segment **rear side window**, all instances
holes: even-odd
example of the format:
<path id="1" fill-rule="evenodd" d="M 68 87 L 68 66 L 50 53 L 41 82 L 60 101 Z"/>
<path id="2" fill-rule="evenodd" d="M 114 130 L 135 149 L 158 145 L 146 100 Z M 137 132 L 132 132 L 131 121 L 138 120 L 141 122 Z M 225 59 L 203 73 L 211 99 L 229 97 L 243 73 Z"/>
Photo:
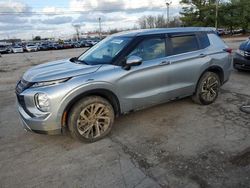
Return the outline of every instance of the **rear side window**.
<path id="1" fill-rule="evenodd" d="M 218 35 L 213 33 L 209 33 L 208 36 L 209 40 L 211 45 L 217 47 L 222 48 L 226 48 L 227 46 L 224 42 Z"/>
<path id="2" fill-rule="evenodd" d="M 207 48 L 210 44 L 209 40 L 206 33 L 202 33 L 198 35 L 198 39 L 200 43 L 200 48 L 202 49 Z"/>
<path id="3" fill-rule="evenodd" d="M 183 53 L 194 51 L 199 49 L 199 47 L 196 36 L 194 35 L 188 35 L 184 36 L 174 36 L 170 38 L 172 44 L 173 50 L 173 55 Z"/>

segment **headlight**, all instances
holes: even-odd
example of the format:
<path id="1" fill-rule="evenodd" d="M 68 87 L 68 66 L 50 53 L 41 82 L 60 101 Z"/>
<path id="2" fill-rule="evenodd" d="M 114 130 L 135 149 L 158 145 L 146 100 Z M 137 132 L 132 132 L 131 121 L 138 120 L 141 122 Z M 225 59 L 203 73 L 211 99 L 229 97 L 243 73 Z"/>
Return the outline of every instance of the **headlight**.
<path id="1" fill-rule="evenodd" d="M 239 55 L 244 56 L 245 56 L 245 52 L 242 50 L 238 49 L 237 52 Z"/>
<path id="2" fill-rule="evenodd" d="M 39 87 L 53 85 L 64 82 L 68 81 L 70 78 L 64 78 L 64 79 L 49 81 L 41 82 L 37 82 L 32 85 L 33 89 L 35 87 Z"/>
<path id="3" fill-rule="evenodd" d="M 35 102 L 38 109 L 44 112 L 45 112 L 49 111 L 50 107 L 50 100 L 47 94 L 43 93 L 37 93 L 35 96 Z"/>

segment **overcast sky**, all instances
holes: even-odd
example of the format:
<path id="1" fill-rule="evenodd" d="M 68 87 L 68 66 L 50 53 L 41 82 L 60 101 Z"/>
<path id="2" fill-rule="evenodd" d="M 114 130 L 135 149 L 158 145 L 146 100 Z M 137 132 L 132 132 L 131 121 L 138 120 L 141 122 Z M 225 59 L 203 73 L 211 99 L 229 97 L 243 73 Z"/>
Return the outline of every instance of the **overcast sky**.
<path id="1" fill-rule="evenodd" d="M 66 38 L 72 36 L 75 32 L 72 25 L 78 24 L 81 25 L 81 32 L 93 31 L 98 29 L 98 18 L 101 17 L 103 30 L 108 30 L 116 28 L 120 29 L 124 28 L 132 28 L 137 25 L 137 19 L 143 15 L 153 15 L 162 14 L 166 15 L 166 6 L 165 4 L 166 0 L 0 0 L 0 39 L 9 38 L 17 38 L 30 39 L 34 36 L 39 35 L 43 37 L 59 37 Z M 177 16 L 181 8 L 179 4 L 179 0 L 172 0 L 172 3 L 170 7 L 170 16 Z"/>

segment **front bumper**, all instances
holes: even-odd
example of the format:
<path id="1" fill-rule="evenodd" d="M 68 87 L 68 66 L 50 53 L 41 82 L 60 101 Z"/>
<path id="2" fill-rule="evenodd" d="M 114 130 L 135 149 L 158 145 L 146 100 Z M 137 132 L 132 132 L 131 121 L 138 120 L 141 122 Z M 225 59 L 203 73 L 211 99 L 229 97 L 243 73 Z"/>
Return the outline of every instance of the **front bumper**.
<path id="1" fill-rule="evenodd" d="M 62 100 L 62 96 L 58 94 L 62 93 L 63 94 L 64 93 L 59 90 L 54 95 L 54 97 L 52 94 L 53 88 L 57 88 L 59 87 L 63 88 L 63 86 L 58 86 L 43 88 L 28 88 L 31 86 L 29 82 L 24 81 L 20 81 L 17 86 L 16 88 L 17 102 L 17 106 L 20 117 L 23 127 L 27 130 L 39 133 L 53 134 L 57 134 L 62 132 L 62 127 L 61 120 L 62 114 L 57 111 L 59 111 L 60 101 Z M 50 111 L 46 112 L 42 112 L 37 108 L 34 96 L 37 94 L 35 93 L 39 93 L 42 92 L 49 94 L 51 98 L 51 106 Z"/>
<path id="2" fill-rule="evenodd" d="M 246 59 L 246 58 L 236 53 L 234 57 L 233 62 L 234 68 L 239 69 L 246 70 L 250 70 L 250 59 Z"/>
<path id="3" fill-rule="evenodd" d="M 36 133 L 54 135 L 63 133 L 61 127 L 57 125 L 53 119 L 54 118 L 49 116 L 51 115 L 46 116 L 48 117 L 42 118 L 30 117 L 20 105 L 18 103 L 18 109 L 20 120 L 24 129 L 28 131 L 34 132 Z"/>

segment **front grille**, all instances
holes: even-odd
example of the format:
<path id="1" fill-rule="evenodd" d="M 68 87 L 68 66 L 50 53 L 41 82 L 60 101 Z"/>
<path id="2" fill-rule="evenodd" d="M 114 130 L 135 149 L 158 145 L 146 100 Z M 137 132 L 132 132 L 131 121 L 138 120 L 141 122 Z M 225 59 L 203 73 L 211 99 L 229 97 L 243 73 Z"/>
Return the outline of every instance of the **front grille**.
<path id="1" fill-rule="evenodd" d="M 34 117 L 34 116 L 27 108 L 25 103 L 24 96 L 17 94 L 16 93 L 17 99 L 17 100 L 19 104 L 23 109 L 30 117 Z"/>
<path id="2" fill-rule="evenodd" d="M 248 59 L 250 59 L 250 52 L 246 51 L 244 52 L 244 56 Z"/>
<path id="3" fill-rule="evenodd" d="M 23 108 L 27 107 L 25 105 L 24 96 L 20 95 L 17 94 L 17 98 L 18 102 L 22 108 Z"/>
<path id="4" fill-rule="evenodd" d="M 24 79 L 21 79 L 18 83 L 16 87 L 16 93 L 19 94 L 21 93 L 26 89 L 32 86 L 33 84 L 33 83 L 25 81 Z"/>

